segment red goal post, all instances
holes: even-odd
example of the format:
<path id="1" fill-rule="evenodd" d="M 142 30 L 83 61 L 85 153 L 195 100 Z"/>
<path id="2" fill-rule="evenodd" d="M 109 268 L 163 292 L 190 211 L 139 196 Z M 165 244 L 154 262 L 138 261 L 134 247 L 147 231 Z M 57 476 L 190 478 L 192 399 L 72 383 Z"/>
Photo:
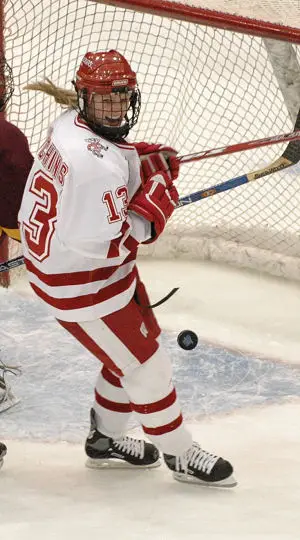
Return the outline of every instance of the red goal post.
<path id="1" fill-rule="evenodd" d="M 300 103 L 300 28 L 298 0 L 262 0 L 253 7 L 240 0 L 201 0 L 183 3 L 154 0 L 118 0 L 114 3 L 86 0 L 1 0 L 3 11 L 0 45 L 13 69 L 16 89 L 7 111 L 8 118 L 26 133 L 34 154 L 45 136 L 49 124 L 61 111 L 47 95 L 22 90 L 26 84 L 47 77 L 57 84 L 70 89 L 76 66 L 87 49 L 94 50 L 117 49 L 126 56 L 137 72 L 142 95 L 142 108 L 140 120 L 131 135 L 132 140 L 166 143 L 176 148 L 181 155 L 276 135 L 292 131 Z M 299 170 L 296 166 L 283 173 L 279 172 L 257 182 L 177 210 L 174 214 L 161 241 L 144 250 L 146 254 L 155 249 L 154 255 L 210 259 L 267 271 L 272 273 L 298 279 L 300 275 L 300 189 Z M 181 196 L 266 166 L 283 153 L 285 144 L 182 166 L 177 185 Z"/>
<path id="2" fill-rule="evenodd" d="M 2 234 L 0 237 L 0 260 L 6 260 L 9 255 L 8 244 L 8 240 Z M 4 48 L 3 25 L 4 26 L 3 8 L 3 4 L 4 3 L 0 2 L 0 54 Z M 0 286 L 8 287 L 10 279 L 9 278 L 9 272 L 4 272 L 0 277 Z M 5 114 L 2 112 L 0 112 L 0 118 Z M 0 217 L 0 226 L 1 224 L 1 215 Z M 0 176 L 1 179 L 1 173 Z M 0 75 L 1 77 L 1 72 Z"/>

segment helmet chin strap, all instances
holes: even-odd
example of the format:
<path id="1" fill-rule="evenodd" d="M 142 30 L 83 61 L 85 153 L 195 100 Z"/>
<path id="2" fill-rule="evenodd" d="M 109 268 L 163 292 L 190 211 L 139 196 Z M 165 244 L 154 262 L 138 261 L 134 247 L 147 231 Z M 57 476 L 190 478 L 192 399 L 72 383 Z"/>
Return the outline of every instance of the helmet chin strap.
<path id="1" fill-rule="evenodd" d="M 94 122 L 93 122 L 86 118 L 86 121 L 90 128 L 98 135 L 102 136 L 107 139 L 113 141 L 120 141 L 128 135 L 129 131 L 129 127 L 127 121 L 123 126 L 115 127 L 104 126 L 104 125 Z"/>

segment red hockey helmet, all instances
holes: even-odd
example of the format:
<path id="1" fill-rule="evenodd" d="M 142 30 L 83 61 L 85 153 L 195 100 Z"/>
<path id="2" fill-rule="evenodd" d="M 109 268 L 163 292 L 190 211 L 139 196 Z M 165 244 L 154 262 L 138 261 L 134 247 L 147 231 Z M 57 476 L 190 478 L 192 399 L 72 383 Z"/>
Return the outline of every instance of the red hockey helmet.
<path id="1" fill-rule="evenodd" d="M 121 54 L 114 50 L 107 52 L 92 53 L 90 52 L 86 53 L 76 74 L 76 87 L 79 89 L 87 89 L 88 92 L 93 92 L 101 94 L 109 94 L 117 89 L 126 87 L 132 90 L 136 88 L 136 74 L 132 70 L 128 62 Z"/>
<path id="2" fill-rule="evenodd" d="M 75 88 L 78 96 L 78 106 L 80 115 L 84 118 L 93 131 L 111 140 L 118 140 L 126 137 L 129 131 L 137 122 L 140 110 L 140 93 L 137 86 L 136 75 L 123 55 L 113 49 L 107 52 L 87 52 L 84 57 L 76 74 Z M 95 94 L 106 95 L 114 94 L 115 93 L 120 93 L 129 95 L 129 107 L 123 122 L 119 127 L 111 127 L 105 126 L 91 117 L 91 113 L 90 108 Z"/>

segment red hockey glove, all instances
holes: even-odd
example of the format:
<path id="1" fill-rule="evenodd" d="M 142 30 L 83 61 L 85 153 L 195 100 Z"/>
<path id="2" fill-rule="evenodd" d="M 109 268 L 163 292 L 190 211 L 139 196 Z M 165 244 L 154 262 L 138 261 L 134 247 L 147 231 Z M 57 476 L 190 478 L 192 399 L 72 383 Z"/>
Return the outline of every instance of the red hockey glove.
<path id="1" fill-rule="evenodd" d="M 175 208 L 179 198 L 177 190 L 165 172 L 157 172 L 151 176 L 141 190 L 137 192 L 131 200 L 128 209 L 141 216 L 153 224 L 154 228 L 154 237 L 145 243 L 150 243 L 156 239 L 163 231 L 168 220 L 172 214 Z"/>
<path id="2" fill-rule="evenodd" d="M 133 143 L 140 157 L 142 170 L 143 182 L 145 183 L 153 173 L 162 171 L 166 172 L 171 180 L 173 181 L 178 178 L 179 170 L 179 163 L 176 157 L 177 151 L 170 147 L 157 144 L 149 144 L 145 142 Z"/>

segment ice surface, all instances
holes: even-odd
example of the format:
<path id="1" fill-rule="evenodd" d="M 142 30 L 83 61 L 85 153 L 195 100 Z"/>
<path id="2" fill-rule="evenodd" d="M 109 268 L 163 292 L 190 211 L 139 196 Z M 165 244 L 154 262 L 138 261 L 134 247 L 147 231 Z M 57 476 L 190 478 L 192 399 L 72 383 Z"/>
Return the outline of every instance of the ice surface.
<path id="1" fill-rule="evenodd" d="M 140 269 L 155 302 L 173 287 L 180 286 L 177 295 L 155 310 L 164 330 L 163 341 L 172 358 L 176 383 L 185 416 L 196 439 L 207 449 L 225 456 L 233 462 L 239 486 L 231 490 L 210 489 L 176 483 L 165 466 L 147 471 L 94 471 L 86 469 L 83 445 L 88 427 L 88 413 L 93 397 L 93 387 L 98 371 L 98 362 L 87 353 L 48 315 L 46 310 L 32 294 L 26 282 L 19 282 L 11 290 L 0 290 L 0 356 L 5 362 L 22 366 L 21 377 L 8 379 L 21 402 L 0 415 L 0 439 L 7 443 L 8 454 L 0 474 L 0 537 L 19 540 L 80 539 L 93 536 L 122 540 L 236 539 L 295 540 L 299 538 L 300 462 L 300 368 L 299 318 L 300 308 L 300 288 L 299 284 L 205 263 L 161 262 L 140 261 Z M 192 352 L 181 351 L 176 342 L 178 332 L 186 328 L 196 331 L 199 337 L 199 346 Z M 140 429 L 133 419 L 130 430 L 140 435 Z"/>

